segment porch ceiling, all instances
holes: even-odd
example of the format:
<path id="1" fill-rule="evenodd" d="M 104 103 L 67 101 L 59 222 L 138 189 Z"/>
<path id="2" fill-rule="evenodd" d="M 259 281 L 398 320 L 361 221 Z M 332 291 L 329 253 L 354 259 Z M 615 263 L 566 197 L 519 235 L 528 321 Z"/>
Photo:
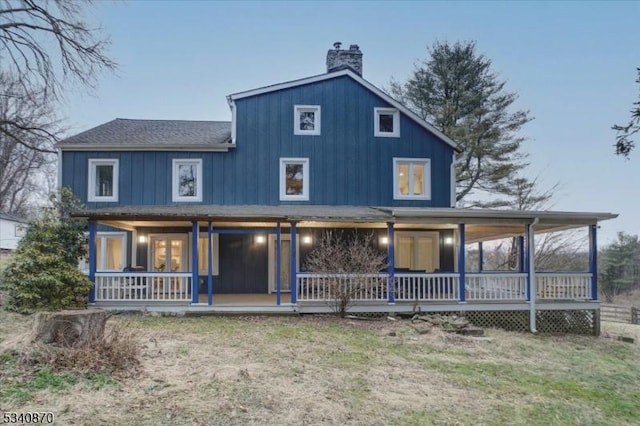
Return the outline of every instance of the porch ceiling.
<path id="1" fill-rule="evenodd" d="M 466 224 L 466 242 L 483 241 L 524 234 L 524 225 L 537 221 L 535 228 L 536 233 L 542 233 L 577 228 L 595 224 L 599 221 L 616 218 L 618 214 L 606 213 L 499 210 L 481 209 L 431 208 L 414 208 L 338 206 L 292 205 L 264 206 L 173 205 L 169 206 L 133 206 L 102 208 L 80 212 L 77 216 L 84 217 L 117 227 L 130 230 L 143 227 L 189 227 L 192 221 L 206 222 L 212 221 L 216 227 L 273 227 L 279 221 L 286 228 L 289 222 L 296 222 L 303 227 L 364 227 L 385 228 L 387 223 L 394 223 L 397 229 L 429 228 L 434 229 L 451 229 L 462 223 Z"/>

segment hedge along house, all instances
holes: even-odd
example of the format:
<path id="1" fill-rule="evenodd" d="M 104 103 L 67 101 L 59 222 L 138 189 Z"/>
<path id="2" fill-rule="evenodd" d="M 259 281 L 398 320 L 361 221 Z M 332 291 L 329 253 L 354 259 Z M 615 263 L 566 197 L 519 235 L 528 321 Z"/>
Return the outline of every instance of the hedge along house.
<path id="1" fill-rule="evenodd" d="M 455 157 L 460 150 L 457 144 L 362 77 L 362 53 L 355 44 L 343 50 L 338 43 L 327 54 L 327 73 L 230 95 L 231 122 L 116 119 L 60 142 L 60 185 L 69 187 L 88 207 L 81 214 L 89 219 L 89 257 L 86 267 L 94 286 L 89 299 L 96 305 L 113 308 L 272 312 L 328 312 L 334 284 L 354 285 L 352 275 L 333 276 L 305 270 L 305 259 L 325 229 L 375 233 L 374 245 L 387 253 L 388 268 L 365 279 L 365 289 L 354 295 L 353 312 L 465 311 L 488 323 L 509 322 L 536 329 L 536 319 L 556 315 L 587 328 L 595 327 L 599 306 L 597 300 L 596 239 L 597 221 L 615 218 L 615 214 L 455 209 Z M 534 270 L 534 234 L 579 227 L 589 228 L 590 270 L 553 274 Z M 465 271 L 465 246 L 472 244 L 515 235 L 519 242 L 518 270 L 498 273 L 482 271 L 482 263 L 473 271 Z"/>

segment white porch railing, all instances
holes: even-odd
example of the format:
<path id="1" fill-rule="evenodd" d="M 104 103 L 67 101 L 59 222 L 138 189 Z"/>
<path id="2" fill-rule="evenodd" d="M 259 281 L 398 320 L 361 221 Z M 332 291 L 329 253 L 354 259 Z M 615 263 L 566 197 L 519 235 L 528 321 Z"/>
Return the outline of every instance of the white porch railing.
<path id="1" fill-rule="evenodd" d="M 537 296 L 541 299 L 552 299 L 591 300 L 591 285 L 592 273 L 536 273 L 537 289 Z"/>
<path id="2" fill-rule="evenodd" d="M 526 300 L 527 273 L 469 273 L 465 275 L 466 300 L 470 301 L 481 300 Z"/>
<path id="3" fill-rule="evenodd" d="M 177 273 L 123 272 L 112 272 L 108 273 L 100 272 L 95 274 L 95 301 L 191 301 L 192 285 L 192 273 Z"/>
<path id="4" fill-rule="evenodd" d="M 336 300 L 348 294 L 353 301 L 387 301 L 388 274 L 369 274 L 365 275 L 355 274 L 331 274 L 309 273 L 298 273 L 297 276 L 298 301 L 325 301 Z"/>
<path id="5" fill-rule="evenodd" d="M 399 273 L 394 275 L 395 281 L 395 300 L 400 301 L 457 301 L 459 297 L 459 274 L 454 273 L 421 274 L 405 273 Z"/>

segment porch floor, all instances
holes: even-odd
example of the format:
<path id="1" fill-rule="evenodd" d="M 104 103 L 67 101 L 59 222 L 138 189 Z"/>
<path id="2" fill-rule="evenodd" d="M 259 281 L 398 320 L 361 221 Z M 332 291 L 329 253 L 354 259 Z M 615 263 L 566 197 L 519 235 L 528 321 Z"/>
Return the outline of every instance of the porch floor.
<path id="1" fill-rule="evenodd" d="M 253 293 L 251 294 L 213 294 L 213 305 L 225 305 L 248 306 L 276 306 L 276 294 Z M 290 304 L 290 293 L 281 293 L 281 304 Z M 199 304 L 207 304 L 208 294 L 199 294 Z"/>

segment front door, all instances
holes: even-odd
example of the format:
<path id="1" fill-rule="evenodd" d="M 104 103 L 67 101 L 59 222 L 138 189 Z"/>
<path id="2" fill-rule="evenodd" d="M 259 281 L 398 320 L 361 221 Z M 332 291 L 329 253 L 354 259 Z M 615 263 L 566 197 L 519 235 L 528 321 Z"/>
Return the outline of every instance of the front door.
<path id="1" fill-rule="evenodd" d="M 152 272 L 184 272 L 188 271 L 187 259 L 188 259 L 187 253 L 188 239 L 186 235 L 154 235 L 149 238 L 150 254 L 150 260 L 149 264 Z"/>
<path id="2" fill-rule="evenodd" d="M 282 292 L 290 292 L 291 288 L 290 262 L 291 258 L 291 243 L 289 235 L 281 235 L 281 246 L 280 269 L 280 283 Z M 269 235 L 269 292 L 272 293 L 276 292 L 276 274 L 277 270 L 276 265 L 276 235 Z"/>

